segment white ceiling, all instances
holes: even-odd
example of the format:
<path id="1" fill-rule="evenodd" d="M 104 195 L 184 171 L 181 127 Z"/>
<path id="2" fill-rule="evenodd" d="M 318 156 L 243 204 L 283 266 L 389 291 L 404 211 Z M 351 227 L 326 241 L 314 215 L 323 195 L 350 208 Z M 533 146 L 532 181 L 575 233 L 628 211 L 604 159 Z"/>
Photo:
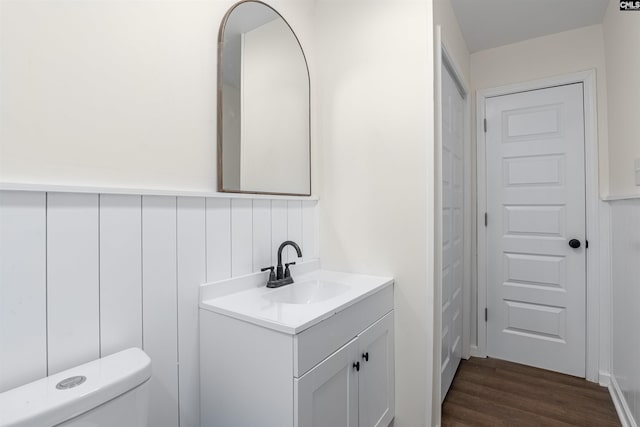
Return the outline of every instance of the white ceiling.
<path id="1" fill-rule="evenodd" d="M 453 8 L 459 23 L 468 48 L 471 53 L 528 39 L 595 24 L 601 23 L 609 0 L 452 0 Z"/>

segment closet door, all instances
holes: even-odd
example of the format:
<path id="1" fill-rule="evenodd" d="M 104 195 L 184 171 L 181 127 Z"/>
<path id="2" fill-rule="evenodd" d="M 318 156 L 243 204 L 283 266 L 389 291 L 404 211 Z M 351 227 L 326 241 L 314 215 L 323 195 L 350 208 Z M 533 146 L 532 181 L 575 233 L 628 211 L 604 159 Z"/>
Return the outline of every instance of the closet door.
<path id="1" fill-rule="evenodd" d="M 464 275 L 463 203 L 464 199 L 463 184 L 464 172 L 463 168 L 464 160 L 464 100 L 447 67 L 442 66 L 442 218 L 442 316 L 441 323 L 442 327 L 441 384 L 441 398 L 444 400 L 461 359 L 462 335 L 462 291 Z"/>

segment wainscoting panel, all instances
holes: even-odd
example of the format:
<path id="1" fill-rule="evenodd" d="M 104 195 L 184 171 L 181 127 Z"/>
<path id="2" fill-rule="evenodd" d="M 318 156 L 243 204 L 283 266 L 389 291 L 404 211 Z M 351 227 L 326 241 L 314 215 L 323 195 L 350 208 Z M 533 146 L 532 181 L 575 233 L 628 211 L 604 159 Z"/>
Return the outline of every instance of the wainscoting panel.
<path id="1" fill-rule="evenodd" d="M 7 390 L 47 375 L 46 294 L 46 193 L 0 192 L 0 391 Z"/>
<path id="2" fill-rule="evenodd" d="M 177 287 L 176 236 L 177 210 L 175 197 L 153 196 L 143 196 L 142 200 L 143 296 L 143 348 L 152 360 L 152 376 L 150 384 L 150 411 L 149 424 L 155 426 L 174 426 L 178 424 L 178 408 Z"/>
<path id="3" fill-rule="evenodd" d="M 132 347 L 142 347 L 142 209 L 140 196 L 120 195 L 100 195 L 100 335 L 101 357 Z"/>
<path id="4" fill-rule="evenodd" d="M 231 277 L 231 199 L 208 198 L 206 201 L 206 223 L 207 227 L 206 231 L 207 247 L 207 281 L 211 282 L 224 279 Z"/>
<path id="5" fill-rule="evenodd" d="M 98 195 L 70 193 L 49 193 L 47 200 L 47 314 L 48 336 L 48 375 L 53 374 L 99 357 L 100 340 L 99 325 L 99 260 Z"/>
<path id="6" fill-rule="evenodd" d="M 640 312 L 638 308 L 640 304 L 640 198 L 611 202 L 611 250 L 613 341 L 612 375 L 614 387 L 619 387 L 619 406 L 623 413 L 623 420 L 630 426 L 637 426 L 640 422 L 640 335 L 637 328 L 640 323 Z"/>
<path id="7" fill-rule="evenodd" d="M 272 200 L 271 205 L 271 220 L 272 250 L 271 265 L 277 265 L 277 252 L 280 244 L 287 239 L 288 228 L 287 223 L 288 212 L 286 200 Z M 282 262 L 288 262 L 287 252 L 282 254 Z"/>
<path id="8" fill-rule="evenodd" d="M 293 201 L 288 201 L 287 206 L 287 240 L 291 240 L 301 245 L 302 245 L 302 202 L 295 200 Z M 298 261 L 295 249 L 289 246 L 287 249 L 287 262 L 291 262 Z"/>
<path id="9" fill-rule="evenodd" d="M 313 201 L 302 201 L 302 239 L 304 246 L 303 259 L 306 260 L 315 259 L 319 258 L 319 247 L 317 212 L 316 205 L 317 207 L 317 202 Z"/>
<path id="10" fill-rule="evenodd" d="M 253 271 L 258 271 L 262 268 L 273 265 L 271 262 L 271 200 L 253 200 L 253 209 L 252 213 L 253 229 Z"/>
<path id="11" fill-rule="evenodd" d="M 231 271 L 231 276 L 239 276 L 248 274 L 253 271 L 253 250 L 252 246 L 253 242 L 252 230 L 253 226 L 252 209 L 252 200 L 248 199 L 233 199 L 231 202 L 231 234 L 233 237 L 231 244 L 231 258 L 232 262 Z"/>
<path id="12" fill-rule="evenodd" d="M 133 346 L 142 347 L 152 359 L 150 426 L 199 426 L 199 347 L 198 316 L 199 287 L 203 283 L 252 272 L 276 262 L 278 245 L 286 239 L 295 240 L 302 248 L 304 259 L 316 259 L 318 252 L 317 201 L 218 198 L 7 191 L 0 192 L 0 392 L 90 360 Z"/>
<path id="13" fill-rule="evenodd" d="M 197 198 L 179 197 L 177 208 L 177 241 L 178 321 L 179 405 L 180 427 L 199 427 L 199 324 L 198 320 L 199 286 L 206 281 L 206 251 L 205 198 Z"/>

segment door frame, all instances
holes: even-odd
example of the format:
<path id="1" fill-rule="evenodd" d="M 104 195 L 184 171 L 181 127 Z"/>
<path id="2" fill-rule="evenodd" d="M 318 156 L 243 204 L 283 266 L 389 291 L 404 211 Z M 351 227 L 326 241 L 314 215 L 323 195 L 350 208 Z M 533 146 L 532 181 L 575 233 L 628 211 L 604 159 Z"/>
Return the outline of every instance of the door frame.
<path id="1" fill-rule="evenodd" d="M 471 126 L 471 91 L 442 36 L 441 26 L 437 25 L 435 31 L 434 73 L 435 87 L 435 204 L 434 218 L 435 222 L 434 247 L 435 262 L 434 281 L 434 333 L 433 370 L 434 374 L 432 384 L 433 395 L 432 404 L 438 420 L 433 419 L 435 425 L 439 425 L 441 402 L 441 365 L 442 325 L 441 321 L 442 311 L 442 170 L 442 77 L 441 72 L 443 65 L 447 68 L 463 96 L 464 102 L 464 143 L 463 210 L 463 254 L 464 261 L 463 270 L 462 303 L 462 338 L 461 347 L 463 359 L 467 359 L 471 356 L 470 349 L 470 336 L 472 320 L 472 314 L 471 289 L 473 277 L 472 247 L 473 225 L 472 181 L 474 177 L 472 173 Z"/>
<path id="2" fill-rule="evenodd" d="M 589 242 L 589 248 L 586 252 L 586 347 L 585 351 L 586 361 L 586 379 L 597 383 L 599 379 L 600 315 L 599 287 L 600 259 L 599 194 L 598 179 L 598 143 L 596 85 L 596 72 L 594 68 L 585 71 L 477 91 L 476 96 L 477 177 L 477 213 L 476 217 L 477 237 L 477 324 L 478 339 L 477 347 L 471 349 L 472 355 L 479 357 L 487 357 L 487 325 L 484 318 L 484 310 L 487 306 L 487 262 L 486 251 L 487 239 L 486 228 L 484 222 L 484 214 L 487 210 L 486 157 L 486 135 L 484 131 L 485 103 L 487 98 L 577 83 L 583 83 L 585 142 L 586 238 Z"/>

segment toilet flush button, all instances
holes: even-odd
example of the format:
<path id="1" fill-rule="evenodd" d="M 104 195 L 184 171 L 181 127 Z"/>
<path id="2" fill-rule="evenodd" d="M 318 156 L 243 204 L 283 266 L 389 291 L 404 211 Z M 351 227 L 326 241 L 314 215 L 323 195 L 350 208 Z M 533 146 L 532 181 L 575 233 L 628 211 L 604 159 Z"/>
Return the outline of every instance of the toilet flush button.
<path id="1" fill-rule="evenodd" d="M 86 377 L 84 376 L 74 376 L 65 379 L 56 384 L 56 388 L 60 390 L 64 390 L 73 388 L 79 385 L 80 385 L 86 381 Z"/>

